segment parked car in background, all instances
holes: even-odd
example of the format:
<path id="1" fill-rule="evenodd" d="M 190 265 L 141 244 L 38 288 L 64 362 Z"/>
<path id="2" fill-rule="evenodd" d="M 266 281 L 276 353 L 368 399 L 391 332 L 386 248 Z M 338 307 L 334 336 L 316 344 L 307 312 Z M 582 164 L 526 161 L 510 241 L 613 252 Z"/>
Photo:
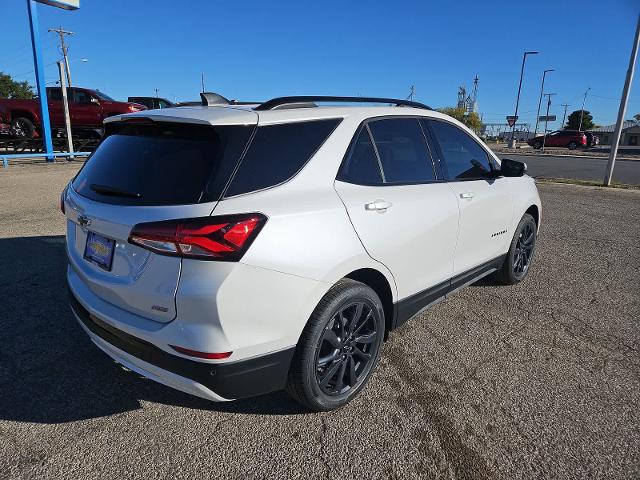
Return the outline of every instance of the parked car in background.
<path id="1" fill-rule="evenodd" d="M 587 132 L 585 133 L 587 142 L 586 146 L 588 147 L 595 146 L 599 144 L 599 137 L 593 133 L 591 132 Z"/>
<path id="2" fill-rule="evenodd" d="M 472 131 L 451 117 L 407 100 L 352 97 L 283 97 L 254 106 L 203 102 L 203 107 L 154 110 L 107 119 L 105 139 L 62 193 L 61 204 L 67 227 L 68 279 L 71 307 L 82 328 L 99 348 L 129 369 L 168 386 L 215 401 L 233 400 L 287 388 L 293 397 L 312 410 L 331 410 L 346 404 L 363 389 L 377 366 L 387 334 L 417 313 L 490 273 L 497 282 L 513 285 L 525 279 L 531 264 L 542 212 L 538 192 L 523 163 L 496 157 Z M 373 104 L 377 106 L 315 106 L 315 102 Z"/>
<path id="3" fill-rule="evenodd" d="M 102 130 L 104 118 L 115 115 L 145 110 L 146 106 L 135 103 L 117 101 L 97 90 L 75 87 L 69 87 L 67 92 L 71 124 L 73 130 Z M 29 138 L 40 136 L 41 130 L 41 119 L 39 99 L 0 99 L 0 132 L 18 137 Z M 52 129 L 65 129 L 65 118 L 61 87 L 47 87 L 47 92 L 49 115 Z"/>
<path id="4" fill-rule="evenodd" d="M 155 109 L 170 108 L 176 106 L 174 103 L 164 98 L 153 97 L 143 96 L 137 96 L 135 97 L 128 97 L 129 102 L 135 103 L 143 105 L 149 109 Z"/>
<path id="5" fill-rule="evenodd" d="M 541 149 L 543 146 L 548 147 L 565 147 L 573 150 L 579 147 L 587 147 L 587 138 L 584 132 L 572 130 L 558 130 L 550 133 L 546 135 L 546 138 L 542 135 L 537 136 L 530 139 L 526 142 L 535 149 Z"/>

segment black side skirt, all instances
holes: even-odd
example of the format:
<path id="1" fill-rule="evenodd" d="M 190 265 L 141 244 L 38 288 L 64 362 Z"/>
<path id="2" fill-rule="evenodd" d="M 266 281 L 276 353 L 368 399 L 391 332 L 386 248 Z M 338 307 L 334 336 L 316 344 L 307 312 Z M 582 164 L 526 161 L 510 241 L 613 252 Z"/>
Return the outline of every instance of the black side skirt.
<path id="1" fill-rule="evenodd" d="M 112 345 L 139 359 L 173 373 L 200 383 L 227 400 L 255 396 L 285 388 L 289 368 L 295 347 L 244 361 L 221 364 L 208 364 L 172 355 L 150 343 L 115 328 L 89 313 L 70 291 L 70 306 L 83 324 L 93 333 Z"/>
<path id="2" fill-rule="evenodd" d="M 406 298 L 398 302 L 394 306 L 394 320 L 392 324 L 392 329 L 395 329 L 424 309 L 446 298 L 462 288 L 501 268 L 506 257 L 505 254 L 486 263 L 454 277 L 435 286 Z"/>

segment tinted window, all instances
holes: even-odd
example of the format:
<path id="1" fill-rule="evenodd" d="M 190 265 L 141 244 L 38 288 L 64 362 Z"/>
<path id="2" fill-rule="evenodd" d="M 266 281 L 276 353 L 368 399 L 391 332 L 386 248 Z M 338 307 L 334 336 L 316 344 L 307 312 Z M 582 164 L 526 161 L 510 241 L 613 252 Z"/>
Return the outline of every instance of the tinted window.
<path id="1" fill-rule="evenodd" d="M 73 187 L 80 195 L 105 203 L 132 205 L 167 205 L 190 204 L 218 200 L 237 163 L 254 127 L 248 126 L 206 126 L 164 123 L 150 125 L 118 124 L 108 126 L 107 136 L 86 163 L 73 182 Z M 105 194 L 105 189 L 100 186 L 129 194 L 125 196 Z"/>
<path id="2" fill-rule="evenodd" d="M 368 124 L 374 140 L 379 156 L 383 172 L 385 183 L 421 183 L 435 180 L 434 170 L 421 127 L 417 119 L 413 118 L 398 118 L 373 121 Z"/>
<path id="3" fill-rule="evenodd" d="M 91 102 L 91 95 L 87 92 L 75 89 L 72 89 L 72 93 L 71 98 L 73 102 L 86 104 Z"/>
<path id="4" fill-rule="evenodd" d="M 487 152 L 470 136 L 459 128 L 446 122 L 430 121 L 429 124 L 440 147 L 441 152 L 448 171 L 448 179 L 457 179 L 484 178 L 491 170 L 491 165 Z"/>
<path id="5" fill-rule="evenodd" d="M 332 132 L 341 120 L 336 119 L 324 120 L 273 125 L 258 127 L 255 135 L 247 152 L 243 158 L 236 174 L 225 196 L 231 196 L 275 186 L 292 178 L 306 163 Z"/>
<path id="6" fill-rule="evenodd" d="M 54 101 L 62 101 L 62 93 L 60 88 L 50 88 L 52 89 L 48 89 L 48 94 L 49 100 Z"/>
<path id="7" fill-rule="evenodd" d="M 379 184 L 383 183 L 380 167 L 369 133 L 368 129 L 364 126 L 352 145 L 347 159 L 343 165 L 340 173 L 338 179 L 352 183 L 359 184 Z"/>

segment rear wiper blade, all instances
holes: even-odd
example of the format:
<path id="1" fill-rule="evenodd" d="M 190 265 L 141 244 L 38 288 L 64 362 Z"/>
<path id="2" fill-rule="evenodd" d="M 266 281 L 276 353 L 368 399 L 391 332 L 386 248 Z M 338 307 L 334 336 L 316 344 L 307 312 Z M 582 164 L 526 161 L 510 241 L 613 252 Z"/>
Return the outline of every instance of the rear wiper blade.
<path id="1" fill-rule="evenodd" d="M 107 195 L 124 197 L 133 198 L 139 198 L 143 195 L 139 193 L 125 191 L 114 187 L 96 184 L 91 184 L 90 189 L 95 192 L 100 194 Z"/>

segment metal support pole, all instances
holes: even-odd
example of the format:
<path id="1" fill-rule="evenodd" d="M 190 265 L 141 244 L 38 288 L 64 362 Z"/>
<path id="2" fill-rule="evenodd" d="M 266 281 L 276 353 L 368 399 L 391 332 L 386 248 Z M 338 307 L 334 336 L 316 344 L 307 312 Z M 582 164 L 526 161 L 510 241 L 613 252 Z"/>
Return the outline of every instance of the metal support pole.
<path id="1" fill-rule="evenodd" d="M 589 87 L 585 92 L 583 99 L 583 101 L 580 115 L 579 126 L 578 131 L 581 131 L 583 119 L 585 102 L 586 102 L 586 98 L 591 87 Z"/>
<path id="2" fill-rule="evenodd" d="M 538 107 L 536 117 L 536 122 L 534 132 L 534 138 L 537 134 L 537 130 L 539 123 L 539 115 L 541 106 L 541 102 L 543 97 L 545 80 L 546 74 L 548 72 L 552 72 L 555 70 L 553 69 L 547 69 L 549 70 L 544 70 L 542 79 L 541 92 L 540 94 Z"/>
<path id="3" fill-rule="evenodd" d="M 72 137 L 71 124 L 68 102 L 67 89 L 64 67 L 62 61 L 58 61 L 57 63 L 59 71 L 60 79 L 61 90 L 62 94 L 65 118 L 66 133 L 67 139 L 68 152 L 71 154 L 74 150 Z M 70 155 L 69 159 L 74 159 L 74 155 Z"/>
<path id="4" fill-rule="evenodd" d="M 551 102 L 551 96 L 556 94 L 552 93 L 547 93 L 549 94 L 543 94 L 548 97 L 547 107 L 546 111 L 545 124 L 543 141 L 542 148 L 542 153 L 544 153 L 546 141 L 548 122 L 549 113 Z"/>
<path id="5" fill-rule="evenodd" d="M 563 108 L 564 106 L 564 111 L 563 120 L 561 125 L 561 129 L 564 129 L 564 125 L 565 125 L 567 109 L 569 105 L 570 104 L 562 104 Z"/>
<path id="6" fill-rule="evenodd" d="M 604 185 L 608 187 L 611 183 L 614 168 L 626 110 L 631 85 L 634 73 L 638 50 L 640 43 L 640 14 L 639 16 L 634 41 L 621 100 L 614 135 L 612 141 L 607 167 L 604 180 Z"/>
<path id="7" fill-rule="evenodd" d="M 54 162 L 54 157 L 50 154 L 53 154 L 53 148 L 51 130 L 44 71 L 42 55 L 40 46 L 39 31 L 37 8 L 35 0 L 27 0 L 27 4 L 29 16 L 32 45 L 36 78 L 36 82 L 40 106 L 40 112 L 41 134 L 43 138 L 44 148 L 47 155 L 47 161 Z"/>
<path id="8" fill-rule="evenodd" d="M 514 146 L 515 142 L 514 138 L 515 134 L 515 125 L 517 121 L 518 112 L 521 89 L 523 78 L 524 69 L 527 55 L 532 54 L 536 54 L 540 52 L 530 51 L 532 52 L 524 52 L 519 83 L 515 112 L 514 117 L 515 117 L 514 124 L 512 128 L 510 146 Z"/>

